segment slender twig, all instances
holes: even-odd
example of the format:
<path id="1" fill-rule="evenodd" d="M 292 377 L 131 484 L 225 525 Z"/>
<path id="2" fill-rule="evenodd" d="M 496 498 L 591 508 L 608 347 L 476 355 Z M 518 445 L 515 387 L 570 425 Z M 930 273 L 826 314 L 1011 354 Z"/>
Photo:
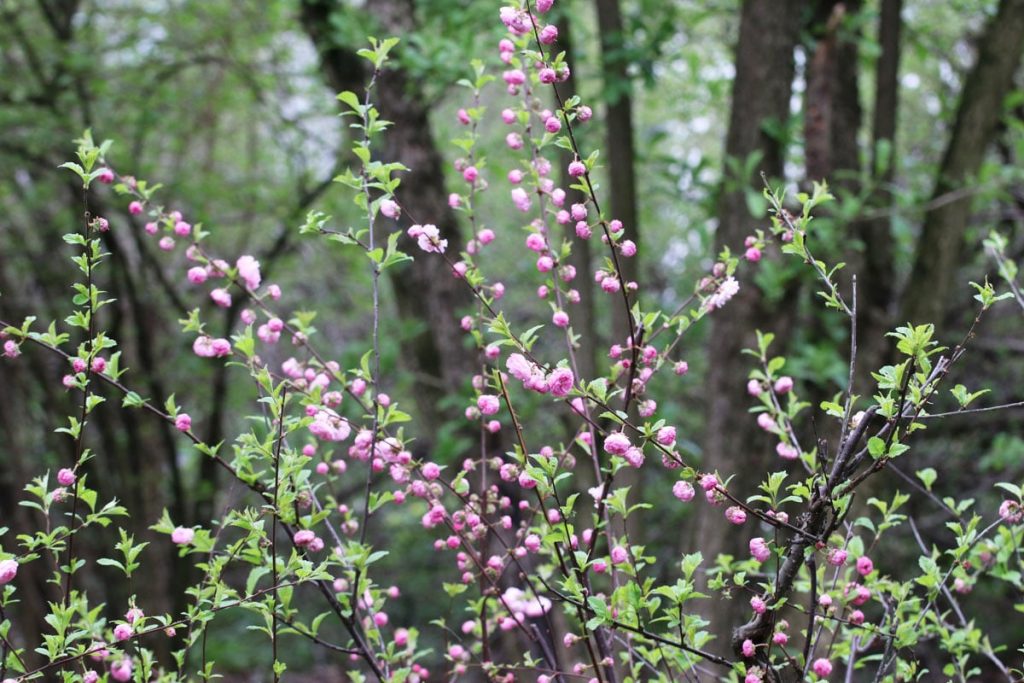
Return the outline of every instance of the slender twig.
<path id="1" fill-rule="evenodd" d="M 72 470 L 76 470 L 84 451 L 84 440 L 91 390 L 92 364 L 96 354 L 95 341 L 95 313 L 93 287 L 94 247 L 87 192 L 83 192 L 85 231 L 84 253 L 85 259 L 86 290 L 87 340 L 88 347 L 78 429 L 75 439 L 74 456 L 71 465 Z M 78 517 L 77 513 L 82 476 L 76 476 L 72 500 L 70 528 L 67 550 L 67 569 L 63 591 L 63 604 L 65 608 L 69 605 L 72 587 L 72 579 L 75 569 L 74 543 Z"/>
<path id="2" fill-rule="evenodd" d="M 287 387 L 285 386 L 282 391 L 278 417 L 279 425 L 274 454 L 274 487 L 271 524 L 271 548 L 272 582 L 276 586 L 278 582 L 277 532 L 279 512 L 278 507 L 280 483 L 280 462 L 282 445 L 284 441 L 284 434 L 285 414 L 287 399 Z M 277 666 L 278 658 L 278 593 L 276 589 L 272 593 L 273 601 L 272 630 L 271 635 L 273 666 L 273 681 L 277 683 L 280 679 Z"/>

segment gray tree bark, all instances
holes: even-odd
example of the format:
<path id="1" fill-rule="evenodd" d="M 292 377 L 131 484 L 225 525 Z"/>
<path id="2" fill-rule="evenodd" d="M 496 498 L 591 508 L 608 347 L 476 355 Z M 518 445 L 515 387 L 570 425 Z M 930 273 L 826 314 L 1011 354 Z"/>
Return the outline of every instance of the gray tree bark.
<path id="1" fill-rule="evenodd" d="M 940 321 L 954 287 L 967 286 L 956 279 L 956 268 L 970 216 L 971 200 L 969 189 L 972 177 L 977 173 L 994 138 L 1003 110 L 1003 101 L 1012 88 L 1014 75 L 1024 53 L 1024 0 L 1001 0 L 997 14 L 989 22 L 979 42 L 977 61 L 966 79 L 952 133 L 941 164 L 932 197 L 931 208 L 926 212 L 912 271 L 901 301 L 901 318 L 917 324 Z"/>
<path id="2" fill-rule="evenodd" d="M 794 55 L 806 3 L 802 0 L 746 0 L 742 6 L 730 119 L 726 142 L 726 156 L 743 160 L 755 153 L 761 153 L 761 164 L 751 177 L 734 179 L 746 187 L 761 186 L 755 172 L 762 169 L 768 176 L 780 176 L 785 153 L 782 142 L 766 133 L 765 123 L 787 119 L 794 71 Z M 770 322 L 754 283 L 745 277 L 740 292 L 724 309 L 712 314 L 708 358 L 706 432 L 701 470 L 722 473 L 723 477 L 736 475 L 730 486 L 743 496 L 754 490 L 775 453 L 771 444 L 748 413 L 749 401 L 744 389 L 749 364 L 741 349 L 754 346 L 756 329 Z M 721 509 L 701 505 L 694 548 L 698 546 L 709 564 L 721 553 L 736 555 L 745 551 L 747 539 L 724 519 Z M 718 206 L 718 226 L 715 239 L 716 251 L 727 245 L 735 250 L 764 220 L 751 217 L 741 190 L 722 191 Z M 727 652 L 732 628 L 746 617 L 745 600 L 708 600 L 704 612 L 712 618 L 712 632 L 717 635 L 716 647 Z"/>

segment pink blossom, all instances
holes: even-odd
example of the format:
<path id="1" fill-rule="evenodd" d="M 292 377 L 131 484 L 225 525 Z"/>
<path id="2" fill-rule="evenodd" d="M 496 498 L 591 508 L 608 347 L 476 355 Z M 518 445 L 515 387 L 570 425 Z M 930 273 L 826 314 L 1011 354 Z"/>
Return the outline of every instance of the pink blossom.
<path id="1" fill-rule="evenodd" d="M 1009 524 L 1020 524 L 1024 518 L 1024 507 L 1019 502 L 1007 499 L 1001 503 L 998 512 L 1000 518 L 1005 522 Z"/>
<path id="2" fill-rule="evenodd" d="M 260 264 L 255 258 L 249 255 L 244 255 L 239 257 L 236 263 L 240 278 L 245 282 L 246 287 L 252 290 L 258 289 L 261 283 Z"/>
<path id="3" fill-rule="evenodd" d="M 639 468 L 643 465 L 645 458 L 642 450 L 634 446 L 629 447 L 623 455 L 623 456 L 629 464 L 633 467 Z"/>
<path id="4" fill-rule="evenodd" d="M 172 542 L 178 545 L 188 545 L 192 543 L 195 533 L 193 529 L 179 526 L 172 531 L 171 538 Z"/>
<path id="5" fill-rule="evenodd" d="M 760 537 L 755 537 L 749 541 L 749 550 L 751 555 L 759 562 L 765 562 L 770 556 L 770 551 L 764 538 Z"/>
<path id="6" fill-rule="evenodd" d="M 132 628 L 130 624 L 120 623 L 114 629 L 114 637 L 119 642 L 126 640 L 132 636 Z"/>
<path id="7" fill-rule="evenodd" d="M 421 470 L 424 478 L 431 481 L 439 478 L 441 470 L 439 464 L 432 462 L 427 462 L 422 466 Z"/>
<path id="8" fill-rule="evenodd" d="M 793 445 L 783 442 L 779 442 L 776 447 L 777 454 L 782 458 L 788 460 L 793 460 L 799 458 L 799 450 Z"/>
<path id="9" fill-rule="evenodd" d="M 19 566 L 18 562 L 13 559 L 8 559 L 6 560 L 0 561 L 0 585 L 5 585 L 14 580 L 17 574 Z"/>
<path id="10" fill-rule="evenodd" d="M 186 432 L 190 431 L 192 423 L 191 418 L 187 413 L 180 413 L 175 418 L 175 426 L 179 431 Z"/>
<path id="11" fill-rule="evenodd" d="M 666 426 L 659 429 L 656 435 L 656 441 L 661 445 L 666 446 L 670 446 L 674 444 L 677 437 L 676 428 L 673 426 Z"/>
<path id="12" fill-rule="evenodd" d="M 539 536 L 535 534 L 529 534 L 524 540 L 524 546 L 530 553 L 535 553 L 541 548 L 541 540 Z"/>
<path id="13" fill-rule="evenodd" d="M 830 675 L 833 668 L 831 663 L 828 659 L 820 658 L 815 660 L 812 666 L 813 669 L 816 674 L 821 677 L 826 677 Z"/>
<path id="14" fill-rule="evenodd" d="M 232 297 L 224 288 L 216 288 L 210 292 L 210 297 L 217 306 L 224 308 L 230 307 L 232 302 Z"/>
<path id="15" fill-rule="evenodd" d="M 17 358 L 20 354 L 20 346 L 13 340 L 9 339 L 4 342 L 4 347 L 3 356 L 10 358 Z"/>
<path id="16" fill-rule="evenodd" d="M 731 506 L 725 510 L 725 516 L 727 520 L 736 525 L 742 525 L 746 520 L 746 512 L 738 506 Z"/>
<path id="17" fill-rule="evenodd" d="M 552 317 L 552 323 L 558 327 L 563 328 L 568 327 L 569 323 L 569 318 L 568 314 L 563 311 L 556 311 Z"/>
<path id="18" fill-rule="evenodd" d="M 777 429 L 776 421 L 768 412 L 763 412 L 758 414 L 757 421 L 758 426 L 767 431 L 773 431 Z"/>
<path id="19" fill-rule="evenodd" d="M 140 215 L 143 211 L 143 206 L 141 202 L 137 201 L 132 201 L 129 205 L 129 213 L 132 215 Z"/>
<path id="20" fill-rule="evenodd" d="M 160 249 L 165 251 L 169 251 L 173 250 L 175 246 L 175 242 L 173 238 L 169 236 L 164 236 L 159 240 L 158 245 Z"/>
<path id="21" fill-rule="evenodd" d="M 201 284 L 207 280 L 208 275 L 206 269 L 202 267 L 197 266 L 190 268 L 187 272 L 187 280 L 193 284 Z"/>
<path id="22" fill-rule="evenodd" d="M 117 681 L 124 683 L 132 679 L 133 664 L 130 658 L 125 657 L 111 666 L 111 676 Z"/>
<path id="23" fill-rule="evenodd" d="M 304 529 L 296 532 L 293 539 L 294 544 L 301 547 L 310 545 L 316 537 L 315 532 L 308 529 Z"/>
<path id="24" fill-rule="evenodd" d="M 635 243 L 631 240 L 625 240 L 620 243 L 620 251 L 624 257 L 633 257 L 637 252 L 637 248 Z"/>
<path id="25" fill-rule="evenodd" d="M 516 69 L 503 72 L 503 78 L 508 85 L 515 87 L 525 83 L 526 77 L 524 73 L 521 70 Z"/>
<path id="26" fill-rule="evenodd" d="M 197 337 L 193 345 L 193 352 L 200 357 L 220 357 L 230 354 L 230 343 L 225 339 L 219 339 L 215 340 L 205 335 Z"/>
<path id="27" fill-rule="evenodd" d="M 715 310 L 721 308 L 738 293 L 740 287 L 738 282 L 734 277 L 730 276 L 719 285 L 715 293 L 709 296 L 706 303 L 709 310 Z"/>
<path id="28" fill-rule="evenodd" d="M 534 596 L 516 587 L 510 587 L 503 593 L 501 603 L 508 606 L 515 613 L 521 613 L 531 618 L 537 618 L 542 616 L 550 610 L 552 606 L 551 600 L 543 596 Z"/>
<path id="29" fill-rule="evenodd" d="M 529 196 L 524 189 L 520 187 L 516 187 L 511 192 L 512 200 L 517 209 L 523 212 L 529 212 L 531 205 L 531 201 Z"/>
<path id="30" fill-rule="evenodd" d="M 763 614 L 767 608 L 766 604 L 762 598 L 756 596 L 751 598 L 750 603 L 751 607 L 755 613 L 759 614 Z"/>
<path id="31" fill-rule="evenodd" d="M 536 8 L 539 13 L 545 13 L 550 10 L 555 0 L 536 0 Z"/>
<path id="32" fill-rule="evenodd" d="M 97 171 L 97 180 L 104 184 L 109 184 L 113 183 L 115 179 L 115 174 L 110 168 L 104 167 Z"/>
<path id="33" fill-rule="evenodd" d="M 400 207 L 397 202 L 390 198 L 382 201 L 380 205 L 380 212 L 386 217 L 392 219 L 397 219 L 401 212 Z"/>
<path id="34" fill-rule="evenodd" d="M 845 564 L 847 560 L 848 554 L 846 550 L 838 548 L 831 548 L 827 553 L 826 559 L 829 564 L 835 566 L 841 566 Z"/>
<path id="35" fill-rule="evenodd" d="M 774 387 L 774 391 L 779 394 L 785 394 L 792 390 L 794 383 L 792 377 L 784 376 L 775 381 Z"/>
<path id="36" fill-rule="evenodd" d="M 511 32 L 517 35 L 523 35 L 529 32 L 531 26 L 528 14 L 522 10 L 506 6 L 500 9 L 500 16 L 501 20 Z"/>
<path id="37" fill-rule="evenodd" d="M 516 353 L 510 355 L 506 362 L 506 369 L 517 379 L 524 382 L 528 380 L 532 375 L 535 367 L 533 363 L 525 358 L 522 354 Z"/>
<path id="38" fill-rule="evenodd" d="M 755 652 L 755 647 L 753 641 L 749 639 L 745 639 L 742 644 L 742 653 L 744 657 L 749 658 L 753 657 Z"/>
<path id="39" fill-rule="evenodd" d="M 426 224 L 422 225 L 413 225 L 407 230 L 407 234 L 412 238 L 417 239 L 417 243 L 420 249 L 428 253 L 444 253 L 447 247 L 448 241 L 445 239 L 441 239 L 439 230 L 434 224 Z"/>
<path id="40" fill-rule="evenodd" d="M 762 395 L 763 387 L 761 381 L 756 379 L 750 379 L 747 384 L 747 391 L 750 396 L 756 397 Z"/>
<path id="41" fill-rule="evenodd" d="M 574 385 L 575 379 L 573 372 L 568 368 L 563 367 L 554 369 L 547 377 L 546 380 L 550 391 L 553 396 L 561 398 L 567 396 L 571 391 Z"/>
<path id="42" fill-rule="evenodd" d="M 173 230 L 176 235 L 182 237 L 188 236 L 192 230 L 192 225 L 184 220 L 179 220 L 175 222 Z"/>
<path id="43" fill-rule="evenodd" d="M 751 262 L 757 262 L 761 260 L 762 254 L 760 250 L 756 247 L 751 247 L 746 250 L 744 255 L 745 259 Z"/>
<path id="44" fill-rule="evenodd" d="M 845 589 L 847 594 L 852 593 L 854 594 L 850 601 L 853 606 L 861 606 L 869 600 L 871 596 L 871 591 L 867 588 L 859 584 L 852 584 Z"/>
<path id="45" fill-rule="evenodd" d="M 495 415 L 498 411 L 500 406 L 498 396 L 494 395 L 480 395 L 477 400 L 477 405 L 480 411 L 484 415 Z"/>
<path id="46" fill-rule="evenodd" d="M 866 577 L 874 571 L 873 561 L 867 556 L 865 555 L 858 558 L 856 562 L 856 568 L 859 574 Z"/>
<path id="47" fill-rule="evenodd" d="M 571 177 L 577 178 L 583 176 L 586 172 L 586 166 L 580 161 L 577 160 L 572 162 L 568 166 L 568 172 Z"/>
<path id="48" fill-rule="evenodd" d="M 76 480 L 76 476 L 73 470 L 66 468 L 64 468 L 58 471 L 57 479 L 58 483 L 63 486 L 70 486 L 74 484 Z"/>
<path id="49" fill-rule="evenodd" d="M 604 450 L 609 453 L 615 455 L 623 455 L 632 445 L 628 437 L 623 432 L 615 432 L 607 437 L 604 442 Z"/>
<path id="50" fill-rule="evenodd" d="M 694 487 L 689 482 L 680 480 L 673 485 L 672 493 L 677 499 L 683 502 L 688 502 L 694 498 L 695 494 Z"/>
<path id="51" fill-rule="evenodd" d="M 862 625 L 865 620 L 865 616 L 863 612 L 859 610 L 854 610 L 850 613 L 849 618 L 850 623 L 856 626 Z"/>
<path id="52" fill-rule="evenodd" d="M 613 564 L 622 564 L 626 562 L 628 558 L 628 552 L 623 546 L 616 546 L 611 551 L 610 555 Z"/>

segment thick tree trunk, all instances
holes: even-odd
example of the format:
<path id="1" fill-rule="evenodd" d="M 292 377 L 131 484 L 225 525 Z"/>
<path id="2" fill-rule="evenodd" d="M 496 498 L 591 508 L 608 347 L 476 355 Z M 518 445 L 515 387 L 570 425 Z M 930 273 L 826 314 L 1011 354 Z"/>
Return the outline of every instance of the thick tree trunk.
<path id="1" fill-rule="evenodd" d="M 624 226 L 624 237 L 640 245 L 638 222 L 639 221 L 635 169 L 634 123 L 632 97 L 632 85 L 628 72 L 628 61 L 625 51 L 625 40 L 622 15 L 619 0 L 596 0 L 597 16 L 602 58 L 602 73 L 606 95 L 605 138 L 606 163 L 611 195 L 611 217 L 621 220 Z M 613 342 L 620 343 L 627 339 L 629 327 L 625 306 L 617 304 L 612 308 Z M 637 258 L 624 258 L 619 261 L 625 281 L 636 281 L 638 276 Z"/>
<path id="2" fill-rule="evenodd" d="M 902 0 L 882 0 L 878 35 L 881 51 L 876 67 L 872 137 L 871 176 L 874 185 L 866 207 L 870 216 L 853 224 L 853 233 L 862 246 L 862 251 L 852 263 L 858 276 L 858 371 L 856 380 L 859 393 L 865 394 L 870 383 L 870 372 L 883 364 L 886 346 L 884 334 L 892 325 L 892 308 L 894 297 L 894 272 L 891 217 L 892 197 L 891 188 L 895 172 L 895 144 L 897 128 L 898 94 L 898 80 L 901 46 L 902 18 Z"/>
<path id="3" fill-rule="evenodd" d="M 440 407 L 444 398 L 457 391 L 474 370 L 474 354 L 466 351 L 457 317 L 470 301 L 468 290 L 454 277 L 442 259 L 420 253 L 408 239 L 403 237 L 402 248 L 416 258 L 407 266 L 389 271 L 400 318 L 423 321 L 424 330 L 404 342 L 404 356 L 418 379 L 417 403 L 428 432 L 439 427 L 446 417 Z M 380 220 L 389 230 L 402 229 L 416 221 L 437 225 L 451 253 L 458 254 L 464 246 L 453 210 L 448 206 L 441 158 L 430 127 L 428 106 L 419 83 L 410 81 L 399 67 L 389 66 L 377 77 L 376 98 L 381 116 L 394 124 L 386 133 L 381 157 L 388 161 L 402 163 L 411 170 L 403 175 L 397 197 L 404 210 L 401 222 Z M 325 77 L 333 89 L 360 91 L 365 84 L 365 63 L 350 46 L 341 46 L 335 43 L 330 21 L 334 12 L 350 11 L 339 0 L 303 0 L 301 17 L 304 27 L 318 49 Z M 374 0 L 365 10 L 373 14 L 385 35 L 408 35 L 415 29 L 413 5 L 407 0 Z"/>
<path id="4" fill-rule="evenodd" d="M 978 170 L 993 139 L 1003 111 L 1003 102 L 1012 87 L 1014 74 L 1024 52 L 1024 0 L 1001 0 L 996 17 L 992 18 L 979 42 L 977 61 L 966 79 L 953 130 L 940 167 L 930 208 L 926 213 L 912 272 L 901 302 L 901 319 L 916 323 L 938 322 L 948 306 L 948 299 L 955 288 L 967 286 L 956 279 L 956 268 L 970 215 L 971 199 L 965 190 Z"/>
<path id="5" fill-rule="evenodd" d="M 862 117 L 858 88 L 858 50 L 856 40 L 844 39 L 841 26 L 846 17 L 859 11 L 861 0 L 822 0 L 817 9 L 824 32 L 819 38 L 808 66 L 805 102 L 805 140 L 806 174 L 809 181 L 827 179 L 833 184 L 854 189 L 860 164 L 857 137 Z"/>
<path id="6" fill-rule="evenodd" d="M 577 270 L 577 288 L 580 292 L 580 302 L 575 308 L 576 313 L 572 317 L 573 330 L 580 335 L 580 347 L 576 353 L 578 368 L 583 378 L 590 380 L 596 377 L 596 351 L 600 346 L 597 331 L 595 292 L 592 275 L 594 271 L 590 242 L 576 237 L 574 225 L 571 221 L 566 225 L 565 238 L 572 243 L 571 263 Z M 557 21 L 559 36 L 558 47 L 566 53 L 565 62 L 570 68 L 570 77 L 556 88 L 563 101 L 577 95 L 574 54 L 571 29 L 570 14 L 564 10 Z M 560 155 L 561 185 L 567 192 L 565 205 L 585 202 L 585 197 L 582 192 L 570 188 L 576 182 L 567 172 L 568 165 L 573 160 L 571 152 L 563 149 Z"/>
<path id="7" fill-rule="evenodd" d="M 765 133 L 765 123 L 787 119 L 794 71 L 794 51 L 802 24 L 803 0 L 746 0 L 742 7 L 730 120 L 726 143 L 726 155 L 743 161 L 756 152 L 761 154 L 760 168 L 769 176 L 781 175 L 785 150 L 780 141 Z M 722 310 L 712 315 L 706 387 L 708 407 L 702 471 L 719 471 L 725 477 L 736 475 L 730 486 L 742 498 L 754 491 L 775 451 L 747 411 L 749 404 L 745 391 L 748 361 L 740 352 L 754 345 L 754 331 L 769 322 L 753 281 L 745 278 L 739 294 Z M 741 189 L 721 192 L 715 251 L 725 246 L 735 249 L 764 221 L 750 215 Z M 744 551 L 747 539 L 729 526 L 718 508 L 701 506 L 696 543 L 710 565 L 719 553 L 737 554 Z M 722 601 L 710 600 L 704 610 L 712 619 L 712 631 L 718 636 L 717 647 L 727 652 L 731 628 L 742 621 L 746 611 L 743 600 Z M 756 173 L 750 177 L 736 179 L 743 187 L 760 186 Z"/>

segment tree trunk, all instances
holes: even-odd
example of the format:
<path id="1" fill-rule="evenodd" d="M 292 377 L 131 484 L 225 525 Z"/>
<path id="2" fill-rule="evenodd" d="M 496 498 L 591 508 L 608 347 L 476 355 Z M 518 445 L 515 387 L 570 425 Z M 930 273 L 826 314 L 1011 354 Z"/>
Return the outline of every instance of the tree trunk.
<path id="1" fill-rule="evenodd" d="M 628 72 L 628 59 L 625 53 L 625 39 L 621 9 L 619 0 L 596 0 L 597 16 L 602 58 L 602 74 L 606 98 L 605 131 L 606 167 L 610 185 L 611 203 L 611 217 L 623 221 L 624 237 L 633 240 L 639 247 L 638 210 L 635 171 L 635 149 L 633 137 L 634 128 L 632 98 L 632 84 Z M 629 324 L 625 307 L 616 302 L 612 309 L 613 342 L 620 343 L 628 336 Z M 626 282 L 638 280 L 637 257 L 619 259 L 623 278 Z"/>
<path id="2" fill-rule="evenodd" d="M 726 143 L 726 156 L 744 161 L 757 152 L 761 155 L 760 169 L 770 176 L 781 176 L 785 151 L 781 141 L 768 135 L 763 124 L 787 119 L 794 71 L 794 52 L 802 22 L 803 0 L 746 0 L 742 7 L 729 128 Z M 754 346 L 754 330 L 770 321 L 751 279 L 745 279 L 738 295 L 721 311 L 713 313 L 708 354 L 707 415 L 702 471 L 720 472 L 724 478 L 736 474 L 731 486 L 741 498 L 754 491 L 774 453 L 771 445 L 747 411 L 749 404 L 744 388 L 749 364 L 741 349 Z M 721 192 L 718 207 L 719 224 L 716 233 L 716 251 L 727 245 L 735 250 L 764 220 L 750 215 L 741 188 Z M 748 539 L 731 529 L 720 508 L 701 506 L 695 546 L 700 548 L 709 566 L 720 552 L 736 555 L 744 550 Z M 703 609 L 712 619 L 712 632 L 717 635 L 716 647 L 728 651 L 732 625 L 741 622 L 747 611 L 743 600 L 721 601 L 712 599 Z M 756 171 L 751 177 L 734 179 L 743 187 L 759 187 Z"/>
<path id="3" fill-rule="evenodd" d="M 474 354 L 466 351 L 457 315 L 471 302 L 467 288 L 455 279 L 443 259 L 419 253 L 410 239 L 403 237 L 401 247 L 416 258 L 411 264 L 388 271 L 400 318 L 423 321 L 425 329 L 403 342 L 403 354 L 417 378 L 417 404 L 426 428 L 425 433 L 436 431 L 447 418 L 455 417 L 459 411 L 442 411 L 443 399 L 458 391 L 474 370 Z M 375 94 L 381 117 L 394 123 L 384 136 L 382 159 L 403 164 L 411 170 L 404 174 L 396 196 L 404 211 L 399 222 L 380 219 L 379 224 L 391 230 L 403 229 L 415 221 L 435 224 L 448 242 L 448 250 L 456 255 L 464 248 L 455 215 L 447 203 L 442 160 L 431 130 L 428 106 L 419 84 L 409 80 L 401 69 L 392 65 L 379 74 Z M 365 84 L 365 63 L 352 48 L 335 44 L 330 22 L 333 12 L 353 11 L 337 0 L 303 0 L 301 16 L 303 25 L 319 52 L 325 78 L 333 89 L 360 91 Z M 407 0 L 375 0 L 366 7 L 378 22 L 384 35 L 409 35 L 414 29 L 414 6 Z"/>
<path id="4" fill-rule="evenodd" d="M 858 372 L 855 380 L 862 394 L 867 393 L 871 381 L 870 372 L 883 364 L 887 345 L 884 335 L 892 325 L 892 307 L 894 295 L 894 271 L 892 241 L 892 185 L 895 173 L 895 144 L 897 128 L 899 62 L 901 50 L 902 0 L 882 0 L 879 22 L 879 40 L 881 51 L 876 68 L 872 138 L 871 175 L 873 186 L 866 208 L 871 215 L 854 223 L 853 234 L 861 244 L 861 252 L 853 263 L 858 277 Z"/>
<path id="5" fill-rule="evenodd" d="M 901 301 L 901 319 L 917 324 L 940 321 L 955 285 L 959 287 L 967 285 L 956 280 L 956 267 L 970 215 L 971 199 L 968 191 L 972 178 L 979 170 L 1003 112 L 1003 101 L 1012 88 L 1014 74 L 1024 52 L 1024 0 L 1001 0 L 997 14 L 989 23 L 979 43 L 977 62 L 966 79 L 953 130 L 941 164 L 932 197 L 931 207 L 926 213 L 912 272 Z"/>
<path id="6" fill-rule="evenodd" d="M 805 141 L 806 173 L 808 180 L 828 179 L 832 184 L 854 189 L 860 164 L 857 137 L 862 117 L 858 88 L 858 49 L 856 40 L 842 39 L 841 25 L 846 17 L 860 10 L 860 0 L 824 0 L 816 7 L 819 18 L 814 24 L 824 23 L 824 32 L 819 38 L 808 66 L 805 102 Z"/>
<path id="7" fill-rule="evenodd" d="M 565 237 L 572 245 L 570 262 L 577 270 L 577 277 L 575 281 L 580 292 L 580 302 L 575 308 L 577 312 L 572 318 L 574 331 L 580 335 L 580 347 L 576 352 L 578 368 L 582 377 L 588 380 L 596 378 L 596 351 L 601 345 L 597 335 L 595 292 L 592 274 L 594 270 L 590 242 L 576 237 L 574 222 L 566 223 Z M 558 47 L 565 52 L 565 63 L 570 67 L 570 77 L 557 87 L 563 102 L 577 94 L 575 71 L 576 67 L 571 32 L 570 14 L 563 9 L 557 23 L 559 35 Z M 582 192 L 570 188 L 576 181 L 567 172 L 568 165 L 573 160 L 571 151 L 562 149 L 560 155 L 561 185 L 566 191 L 566 206 L 585 202 L 585 197 Z"/>

